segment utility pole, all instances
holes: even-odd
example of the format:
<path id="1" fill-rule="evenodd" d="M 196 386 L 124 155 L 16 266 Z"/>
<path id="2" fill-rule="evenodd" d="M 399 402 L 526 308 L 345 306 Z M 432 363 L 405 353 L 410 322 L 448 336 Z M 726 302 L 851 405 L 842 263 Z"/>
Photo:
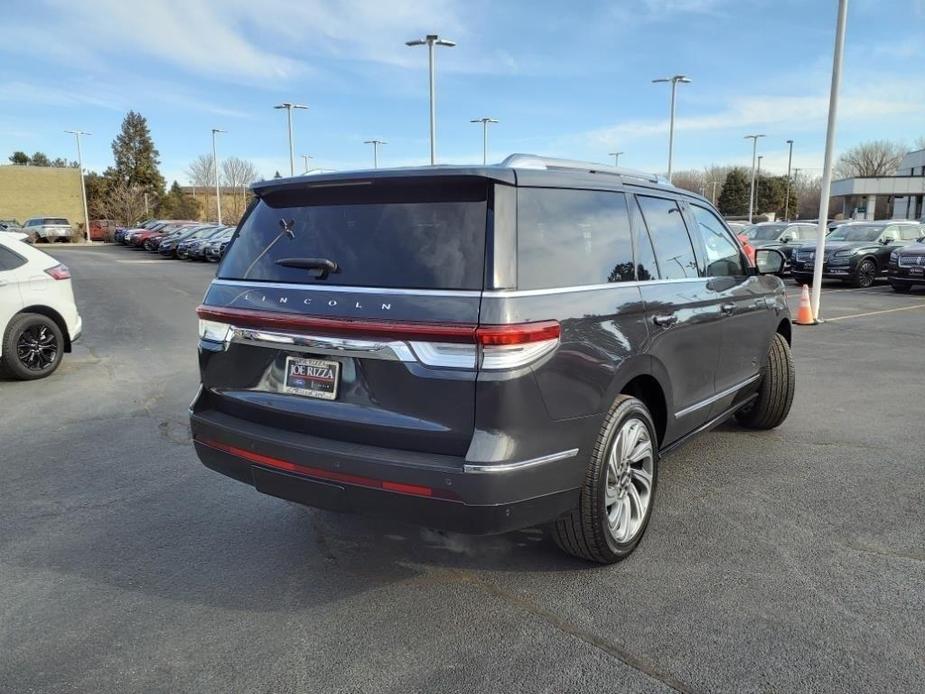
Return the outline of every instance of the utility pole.
<path id="1" fill-rule="evenodd" d="M 847 8 L 847 0 L 839 0 L 833 61 L 824 163 L 819 210 L 812 293 L 812 306 L 815 321 L 819 321 L 822 278 L 828 210 L 832 177 L 832 162 L 834 149 L 838 104 L 845 36 Z"/>
<path id="2" fill-rule="evenodd" d="M 217 209 L 217 220 L 218 224 L 222 224 L 221 196 L 220 191 L 220 186 L 219 171 L 216 144 L 216 133 L 224 133 L 228 132 L 221 129 L 213 128 L 211 129 L 212 135 L 213 161 L 214 168 L 215 186 Z"/>
<path id="3" fill-rule="evenodd" d="M 456 43 L 450 40 L 442 39 L 437 34 L 428 34 L 424 38 L 406 41 L 408 47 L 426 45 L 428 48 L 430 110 L 430 162 L 432 166 L 436 163 L 436 100 L 435 77 L 435 46 L 455 47 Z"/>
<path id="4" fill-rule="evenodd" d="M 760 188 L 760 182 L 761 162 L 763 158 L 763 155 L 758 155 L 757 160 L 756 176 L 755 187 L 755 212 L 758 212 L 758 203 Z"/>
<path id="5" fill-rule="evenodd" d="M 290 175 L 294 177 L 294 152 L 293 135 L 292 112 L 293 109 L 298 109 L 307 110 L 309 106 L 288 102 L 284 102 L 273 107 L 276 109 L 284 109 L 287 111 L 288 123 L 289 157 L 290 155 Z"/>
<path id="6" fill-rule="evenodd" d="M 624 153 L 623 151 L 620 151 L 616 152 L 610 152 L 609 154 L 614 157 L 614 166 L 617 167 L 619 166 L 619 156 Z"/>
<path id="7" fill-rule="evenodd" d="M 309 168 L 309 159 L 313 158 L 311 155 L 305 154 L 300 155 L 302 156 L 304 164 L 304 173 L 308 173 L 310 169 Z"/>
<path id="8" fill-rule="evenodd" d="M 789 221 L 789 200 L 791 185 L 791 171 L 793 147 L 794 141 L 791 139 L 786 141 L 789 146 L 787 179 L 785 201 L 785 221 Z"/>
<path id="9" fill-rule="evenodd" d="M 753 139 L 753 151 L 751 175 L 751 180 L 749 204 L 749 210 L 748 221 L 750 225 L 753 219 L 755 191 L 755 178 L 756 162 L 757 140 L 766 136 L 762 134 L 746 135 L 744 139 Z"/>
<path id="10" fill-rule="evenodd" d="M 714 178 L 712 181 L 712 195 L 711 200 L 713 205 L 716 206 L 716 189 L 718 181 Z"/>
<path id="11" fill-rule="evenodd" d="M 675 120 L 675 112 L 676 92 L 677 84 L 682 83 L 691 83 L 690 79 L 683 75 L 676 75 L 666 78 L 658 78 L 651 81 L 654 83 L 671 83 L 671 89 L 669 132 L 668 168 L 667 175 L 669 184 L 672 180 L 673 147 Z"/>
<path id="12" fill-rule="evenodd" d="M 79 130 L 67 130 L 66 133 L 75 135 L 78 157 L 78 165 L 80 176 L 82 199 L 85 226 L 84 230 L 87 242 L 92 243 L 90 233 L 88 209 L 84 173 L 82 162 L 82 154 L 80 140 L 80 135 L 92 135 L 92 133 Z"/>
<path id="13" fill-rule="evenodd" d="M 796 184 L 799 180 L 799 174 L 802 169 L 794 166 L 793 171 L 794 186 L 795 208 L 794 212 L 797 220 L 799 218 L 799 189 Z"/>
<path id="14" fill-rule="evenodd" d="M 378 156 L 379 146 L 382 145 L 388 144 L 387 142 L 382 140 L 376 139 L 373 139 L 365 141 L 364 140 L 364 144 L 371 144 L 373 148 L 374 169 L 378 169 Z"/>
<path id="15" fill-rule="evenodd" d="M 488 117 L 483 117 L 470 120 L 471 123 L 481 123 L 483 132 L 483 165 L 487 165 L 488 137 L 488 128 L 489 124 L 495 124 L 500 122 L 498 120 Z"/>

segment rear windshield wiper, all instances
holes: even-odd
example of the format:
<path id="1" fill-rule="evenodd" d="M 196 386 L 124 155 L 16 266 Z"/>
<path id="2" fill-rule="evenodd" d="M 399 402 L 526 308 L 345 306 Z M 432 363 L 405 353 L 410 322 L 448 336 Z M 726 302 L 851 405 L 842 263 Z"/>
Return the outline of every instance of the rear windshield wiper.
<path id="1" fill-rule="evenodd" d="M 304 257 L 297 257 L 293 258 L 284 258 L 274 261 L 278 265 L 288 267 L 315 270 L 319 270 L 318 279 L 326 279 L 329 273 L 335 273 L 339 271 L 339 267 L 335 261 L 326 258 Z"/>

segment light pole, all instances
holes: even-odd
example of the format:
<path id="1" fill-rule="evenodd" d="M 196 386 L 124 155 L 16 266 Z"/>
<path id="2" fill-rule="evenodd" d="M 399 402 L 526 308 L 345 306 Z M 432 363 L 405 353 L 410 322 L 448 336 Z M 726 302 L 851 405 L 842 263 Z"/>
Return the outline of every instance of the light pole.
<path id="1" fill-rule="evenodd" d="M 716 187 L 718 182 L 715 178 L 712 181 L 712 194 L 711 201 L 714 206 L 716 206 Z"/>
<path id="2" fill-rule="evenodd" d="M 751 176 L 751 181 L 749 203 L 749 212 L 748 219 L 749 223 L 751 225 L 753 216 L 755 197 L 755 172 L 756 162 L 757 140 L 766 136 L 762 134 L 746 135 L 744 139 L 753 139 L 753 152 Z"/>
<path id="3" fill-rule="evenodd" d="M 610 152 L 609 154 L 614 157 L 614 165 L 616 168 L 619 164 L 619 156 L 625 152 L 622 151 L 619 151 L 615 152 Z"/>
<path id="4" fill-rule="evenodd" d="M 88 243 L 93 243 L 90 236 L 89 219 L 84 174 L 82 163 L 82 154 L 80 140 L 80 135 L 92 135 L 92 133 L 79 130 L 67 130 L 64 132 L 75 135 L 78 157 L 78 166 L 80 174 L 82 201 L 84 214 L 85 230 L 86 239 Z"/>
<path id="5" fill-rule="evenodd" d="M 690 79 L 683 75 L 675 75 L 668 78 L 658 78 L 651 81 L 654 83 L 671 83 L 671 89 L 669 136 L 668 167 L 667 177 L 670 184 L 672 178 L 673 143 L 674 137 L 676 89 L 678 83 L 691 83 Z"/>
<path id="6" fill-rule="evenodd" d="M 825 240 L 832 173 L 832 165 L 838 104 L 838 93 L 840 88 L 842 63 L 844 47 L 847 9 L 847 0 L 839 0 L 833 61 L 824 163 L 819 210 L 812 293 L 812 305 L 815 322 L 819 320 L 823 263 L 824 262 Z"/>
<path id="7" fill-rule="evenodd" d="M 426 45 L 428 49 L 429 83 L 430 103 L 430 162 L 432 166 L 436 163 L 436 102 L 435 79 L 435 46 L 455 47 L 456 43 L 450 40 L 442 39 L 437 34 L 428 34 L 424 38 L 407 41 L 406 46 L 417 46 Z"/>
<path id="8" fill-rule="evenodd" d="M 374 169 L 378 169 L 378 156 L 379 146 L 382 145 L 388 144 L 388 142 L 377 139 L 372 139 L 370 140 L 364 141 L 364 144 L 371 144 L 373 147 Z"/>
<path id="9" fill-rule="evenodd" d="M 799 219 L 799 201 L 798 197 L 799 193 L 799 189 L 797 185 L 796 185 L 799 179 L 799 174 L 802 169 L 798 167 L 794 167 L 793 170 L 794 190 L 795 204 L 795 214 L 797 219 Z"/>
<path id="10" fill-rule="evenodd" d="M 791 186 L 791 171 L 793 147 L 794 141 L 791 139 L 786 141 L 789 147 L 787 179 L 785 199 L 785 221 L 789 221 L 789 198 Z"/>
<path id="11" fill-rule="evenodd" d="M 288 118 L 288 131 L 290 162 L 290 175 L 294 177 L 294 151 L 293 138 L 292 115 L 292 109 L 300 109 L 307 110 L 308 106 L 288 102 L 284 102 L 273 107 L 276 109 L 286 109 Z"/>
<path id="12" fill-rule="evenodd" d="M 755 185 L 755 212 L 758 213 L 758 203 L 760 188 L 760 182 L 761 162 L 763 158 L 763 155 L 758 155 L 757 158 L 756 176 Z"/>
<path id="13" fill-rule="evenodd" d="M 300 155 L 302 156 L 304 164 L 304 173 L 308 173 L 310 169 L 309 168 L 309 159 L 313 158 L 311 155 L 305 154 Z"/>
<path id="14" fill-rule="evenodd" d="M 226 133 L 227 131 L 221 129 L 213 128 L 211 129 L 212 135 L 213 161 L 214 168 L 215 186 L 217 209 L 217 220 L 218 224 L 222 224 L 222 217 L 220 192 L 219 171 L 216 144 L 216 133 Z"/>
<path id="15" fill-rule="evenodd" d="M 471 123 L 481 123 L 483 131 L 483 165 L 487 165 L 488 135 L 488 128 L 489 124 L 496 124 L 500 121 L 489 117 L 482 117 L 480 118 L 470 120 Z"/>

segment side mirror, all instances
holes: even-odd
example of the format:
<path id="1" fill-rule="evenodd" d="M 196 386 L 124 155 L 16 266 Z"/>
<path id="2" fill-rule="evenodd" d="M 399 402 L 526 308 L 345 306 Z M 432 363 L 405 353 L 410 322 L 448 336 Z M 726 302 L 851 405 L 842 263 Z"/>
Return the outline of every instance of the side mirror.
<path id="1" fill-rule="evenodd" d="M 885 237 L 887 238 L 882 239 L 881 243 L 884 245 L 887 245 L 895 242 L 897 240 L 896 239 L 889 237 Z"/>
<path id="2" fill-rule="evenodd" d="M 785 244 L 790 243 L 791 239 L 792 241 L 791 237 L 787 236 L 786 236 L 782 238 L 781 237 L 781 242 Z"/>
<path id="3" fill-rule="evenodd" d="M 755 266 L 759 275 L 778 274 L 782 271 L 785 263 L 785 255 L 776 249 L 768 248 L 761 248 L 756 250 L 755 255 Z"/>

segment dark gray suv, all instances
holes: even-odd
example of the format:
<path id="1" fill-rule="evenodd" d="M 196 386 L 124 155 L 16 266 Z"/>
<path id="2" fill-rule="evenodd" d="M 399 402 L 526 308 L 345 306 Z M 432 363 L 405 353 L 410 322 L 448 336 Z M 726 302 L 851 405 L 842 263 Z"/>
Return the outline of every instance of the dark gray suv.
<path id="1" fill-rule="evenodd" d="M 790 318 L 779 273 L 784 259 L 777 250 L 758 250 L 756 270 L 748 264 L 737 240 L 707 200 L 646 174 L 599 165 L 514 154 L 498 166 L 377 170 L 279 179 L 255 184 L 256 202 L 246 214 L 199 310 L 201 387 L 190 409 L 196 451 L 204 465 L 275 496 L 317 507 L 379 515 L 455 531 L 492 534 L 547 523 L 560 547 L 582 558 L 609 564 L 631 553 L 642 536 L 653 508 L 660 457 L 692 436 L 734 416 L 746 428 L 774 428 L 787 417 L 794 391 Z"/>

